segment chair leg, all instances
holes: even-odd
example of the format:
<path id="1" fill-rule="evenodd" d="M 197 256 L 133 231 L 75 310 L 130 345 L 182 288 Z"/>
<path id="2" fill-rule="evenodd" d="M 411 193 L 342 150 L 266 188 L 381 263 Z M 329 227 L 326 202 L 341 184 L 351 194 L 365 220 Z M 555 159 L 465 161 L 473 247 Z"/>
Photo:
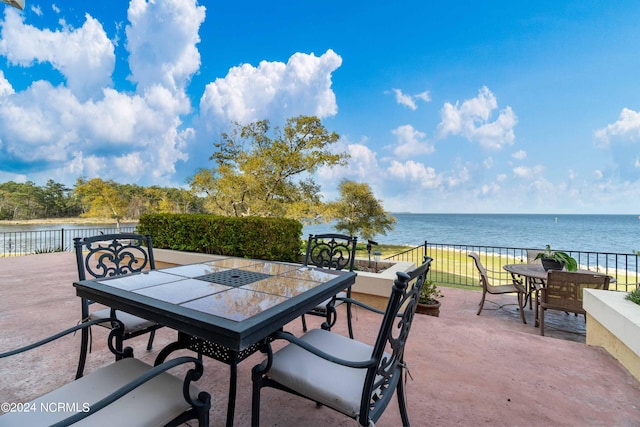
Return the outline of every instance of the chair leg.
<path id="1" fill-rule="evenodd" d="M 526 295 L 520 292 L 519 291 L 517 295 L 518 299 L 518 304 L 521 317 L 522 320 L 524 324 L 527 324 L 524 313 L 524 307 L 526 304 Z"/>
<path id="2" fill-rule="evenodd" d="M 147 346 L 147 351 L 151 351 L 153 347 L 153 342 L 155 335 L 156 330 L 154 328 L 150 333 L 150 334 Z"/>
<path id="3" fill-rule="evenodd" d="M 477 315 L 480 315 L 481 311 L 482 311 L 486 296 L 486 292 L 487 293 L 485 289 L 483 289 L 483 292 L 481 300 L 479 305 L 479 309 L 477 313 Z"/>
<path id="4" fill-rule="evenodd" d="M 540 335 L 543 336 L 544 336 L 544 318 L 545 308 L 541 307 L 540 306 L 539 313 L 539 319 Z"/>
<path id="5" fill-rule="evenodd" d="M 347 320 L 349 336 L 352 340 L 354 337 L 353 333 L 352 320 L 352 306 L 350 302 L 347 302 Z"/>
<path id="6" fill-rule="evenodd" d="M 120 355 L 124 353 L 123 352 L 124 345 L 123 343 L 124 339 L 122 335 L 116 335 L 115 342 L 115 348 L 118 354 L 116 356 L 116 361 L 121 360 L 123 357 Z"/>
<path id="7" fill-rule="evenodd" d="M 303 328 L 303 332 L 307 332 L 307 328 L 305 316 L 304 314 L 301 316 Z"/>
<path id="8" fill-rule="evenodd" d="M 88 352 L 89 340 L 89 328 L 85 328 L 81 330 L 81 344 L 80 353 L 77 370 L 76 379 L 82 378 Z"/>
<path id="9" fill-rule="evenodd" d="M 410 426 L 408 415 L 406 403 L 406 399 L 404 387 L 404 378 L 400 378 L 396 391 L 399 407 L 402 423 L 403 426 Z"/>

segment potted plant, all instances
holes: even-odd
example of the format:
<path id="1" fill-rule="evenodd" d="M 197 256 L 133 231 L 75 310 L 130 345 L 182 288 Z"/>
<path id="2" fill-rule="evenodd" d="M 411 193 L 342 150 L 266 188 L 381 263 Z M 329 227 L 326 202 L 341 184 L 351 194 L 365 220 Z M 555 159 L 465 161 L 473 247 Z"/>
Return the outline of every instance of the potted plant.
<path id="1" fill-rule="evenodd" d="M 560 270 L 565 269 L 568 271 L 577 271 L 577 261 L 572 257 L 566 253 L 561 251 L 555 251 L 550 248 L 550 245 L 546 245 L 546 249 L 538 254 L 535 259 L 541 259 L 543 267 L 547 272 L 549 269 Z"/>
<path id="2" fill-rule="evenodd" d="M 433 280 L 426 280 L 422 287 L 417 306 L 416 312 L 433 316 L 439 317 L 439 310 L 441 304 L 439 300 L 443 295 Z"/>
<path id="3" fill-rule="evenodd" d="M 640 305 L 640 287 L 637 287 L 637 288 L 626 295 L 625 299 L 634 303 Z"/>

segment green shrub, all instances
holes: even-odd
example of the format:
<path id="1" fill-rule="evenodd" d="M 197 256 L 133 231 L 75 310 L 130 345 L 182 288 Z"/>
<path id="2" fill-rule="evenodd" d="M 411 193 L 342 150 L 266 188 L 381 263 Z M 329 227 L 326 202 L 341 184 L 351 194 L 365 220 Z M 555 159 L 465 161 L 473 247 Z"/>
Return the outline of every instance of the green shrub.
<path id="1" fill-rule="evenodd" d="M 137 229 L 138 234 L 151 234 L 154 248 L 159 248 L 202 253 L 243 257 L 247 258 L 295 262 L 299 261 L 302 225 L 299 221 L 281 218 L 245 217 L 228 217 L 204 214 L 148 214 L 140 217 Z"/>
<path id="2" fill-rule="evenodd" d="M 625 298 L 630 301 L 635 303 L 636 304 L 640 305 L 640 286 L 635 289 L 635 290 L 630 292 Z"/>

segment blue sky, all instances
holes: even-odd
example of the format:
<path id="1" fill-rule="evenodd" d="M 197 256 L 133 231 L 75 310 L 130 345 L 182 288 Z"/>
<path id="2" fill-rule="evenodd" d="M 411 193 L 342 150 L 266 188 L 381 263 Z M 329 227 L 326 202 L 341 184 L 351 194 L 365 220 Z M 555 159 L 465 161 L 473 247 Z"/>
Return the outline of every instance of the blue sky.
<path id="1" fill-rule="evenodd" d="M 349 167 L 320 170 L 315 177 L 327 202 L 336 198 L 338 182 L 344 178 L 368 183 L 389 212 L 478 213 L 640 213 L 640 3 L 636 1 L 444 2 L 405 1 L 401 2 L 358 1 L 198 2 L 187 0 L 92 2 L 72 0 L 56 3 L 28 0 L 24 11 L 0 5 L 0 182 L 31 180 L 42 186 L 49 178 L 73 186 L 78 177 L 96 177 L 140 185 L 181 186 L 199 167 L 209 167 L 213 144 L 232 123 L 269 119 L 274 126 L 300 114 L 319 116 L 327 128 L 342 135 L 336 149 L 350 153 Z"/>

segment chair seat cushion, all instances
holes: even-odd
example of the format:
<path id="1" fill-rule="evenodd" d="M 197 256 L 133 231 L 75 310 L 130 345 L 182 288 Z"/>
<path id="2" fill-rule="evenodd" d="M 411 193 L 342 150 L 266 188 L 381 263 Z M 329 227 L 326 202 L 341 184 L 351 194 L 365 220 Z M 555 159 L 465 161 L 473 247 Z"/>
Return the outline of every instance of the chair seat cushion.
<path id="1" fill-rule="evenodd" d="M 326 312 L 326 306 L 331 302 L 332 298 L 329 298 L 316 306 L 313 310 L 319 312 Z M 337 294 L 336 293 L 336 297 L 341 298 L 347 298 L 347 293 L 346 291 L 342 291 Z M 335 302 L 335 306 L 337 306 L 343 303 L 342 299 Z"/>
<path id="2" fill-rule="evenodd" d="M 156 325 L 155 323 L 128 313 L 116 310 L 116 318 L 123 322 L 125 329 L 125 334 L 130 333 L 134 333 Z M 106 308 L 91 312 L 89 315 L 89 320 L 93 320 L 111 317 L 111 308 Z M 110 328 L 111 326 L 109 322 L 103 325 Z"/>
<path id="3" fill-rule="evenodd" d="M 83 410 L 84 405 L 93 404 L 151 369 L 151 366 L 137 359 L 126 358 L 99 369 L 34 400 L 28 404 L 35 411 L 8 413 L 0 417 L 0 425 L 5 426 L 50 425 Z M 182 393 L 183 380 L 164 372 L 140 386 L 110 405 L 74 425 L 99 426 L 151 426 L 164 425 L 191 407 L 185 400 Z M 197 387 L 191 385 L 190 392 L 192 397 L 196 398 L 199 392 Z M 67 406 L 60 408 L 58 404 Z"/>
<path id="4" fill-rule="evenodd" d="M 362 391 L 367 369 L 356 369 L 329 362 L 293 344 L 289 344 L 274 354 L 272 368 L 266 373 L 269 378 L 316 401 L 352 417 L 358 416 L 359 412 Z M 314 329 L 303 335 L 301 339 L 324 351 L 336 357 L 352 361 L 366 361 L 372 357 L 373 347 L 361 342 L 321 329 Z"/>

